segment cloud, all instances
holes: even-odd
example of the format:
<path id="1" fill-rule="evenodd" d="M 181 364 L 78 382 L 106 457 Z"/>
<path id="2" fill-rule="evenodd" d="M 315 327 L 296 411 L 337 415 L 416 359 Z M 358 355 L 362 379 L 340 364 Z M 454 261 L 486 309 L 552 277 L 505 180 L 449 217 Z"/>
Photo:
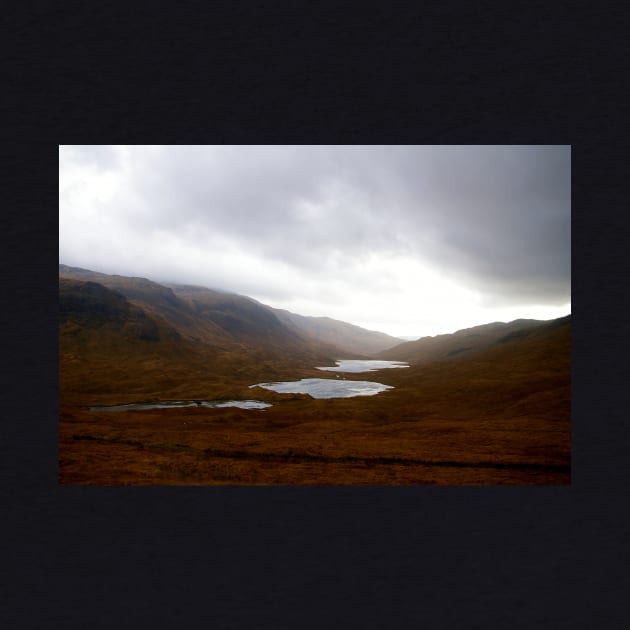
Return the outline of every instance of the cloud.
<path id="1" fill-rule="evenodd" d="M 109 170 L 116 169 L 120 164 L 120 153 L 118 147 L 107 145 L 62 145 L 60 148 L 60 162 L 79 164 L 83 168 L 93 168 L 97 170 Z"/>
<path id="2" fill-rule="evenodd" d="M 472 309 L 568 305 L 570 297 L 570 146 L 285 146 L 65 147 L 60 148 L 60 258 L 69 263 L 172 279 L 226 288 L 262 299 L 319 307 L 323 314 L 349 311 L 353 302 L 374 313 L 384 311 L 377 301 L 392 300 L 394 295 L 407 296 L 399 311 L 423 308 L 425 318 L 441 309 L 409 295 L 424 295 L 453 308 L 440 286 L 447 287 Z"/>

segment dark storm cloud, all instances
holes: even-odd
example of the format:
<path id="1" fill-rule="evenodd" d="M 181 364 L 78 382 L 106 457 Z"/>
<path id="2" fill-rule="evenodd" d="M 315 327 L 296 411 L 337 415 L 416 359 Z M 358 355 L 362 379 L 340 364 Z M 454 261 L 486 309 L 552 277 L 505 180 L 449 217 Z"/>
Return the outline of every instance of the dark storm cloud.
<path id="1" fill-rule="evenodd" d="M 532 299 L 542 302 L 568 300 L 570 292 L 570 147 L 434 147 L 430 159 L 421 159 L 414 163 L 412 149 L 399 165 L 408 202 L 405 209 L 417 208 L 408 214 L 407 227 L 421 251 L 426 251 L 432 260 L 447 268 L 454 274 L 505 301 Z"/>
<path id="2" fill-rule="evenodd" d="M 570 146 L 446 146 L 260 147 L 220 147 L 168 147 L 131 154 L 135 192 L 144 205 L 137 217 L 140 223 L 150 216 L 149 228 L 188 233 L 188 238 L 212 239 L 213 235 L 229 236 L 249 251 L 299 266 L 327 268 L 338 254 L 356 258 L 371 252 L 404 254 L 422 259 L 488 296 L 487 300 L 506 304 L 525 299 L 540 303 L 558 303 L 570 300 Z M 107 164 L 108 154 L 93 150 L 91 160 Z"/>

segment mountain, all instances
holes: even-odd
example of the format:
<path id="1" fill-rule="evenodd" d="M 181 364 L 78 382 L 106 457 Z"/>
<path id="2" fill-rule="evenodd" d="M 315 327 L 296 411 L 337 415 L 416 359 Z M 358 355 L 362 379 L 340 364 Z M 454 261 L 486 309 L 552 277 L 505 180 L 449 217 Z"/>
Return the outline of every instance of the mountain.
<path id="1" fill-rule="evenodd" d="M 298 315 L 282 309 L 272 309 L 276 315 L 285 325 L 322 343 L 333 345 L 349 355 L 363 355 L 370 356 L 400 343 L 400 339 L 380 332 L 367 330 L 356 325 L 326 317 L 315 317 Z"/>
<path id="2" fill-rule="evenodd" d="M 76 281 L 64 278 L 59 278 L 59 319 L 62 332 L 76 331 L 82 327 L 86 329 L 98 329 L 104 327 L 111 331 L 118 331 L 125 339 L 136 339 L 156 342 L 160 340 L 160 325 L 140 308 L 135 307 L 121 294 L 106 288 L 102 285 L 91 281 Z M 169 326 L 168 333 L 173 338 L 179 337 L 177 332 Z"/>
<path id="3" fill-rule="evenodd" d="M 454 333 L 421 338 L 415 341 L 406 342 L 390 348 L 379 353 L 377 357 L 381 359 L 399 360 L 408 362 L 412 365 L 428 364 L 434 361 L 449 360 L 455 357 L 470 356 L 489 349 L 495 346 L 528 338 L 546 329 L 566 326 L 570 326 L 571 315 L 559 319 L 548 321 L 528 319 L 520 319 L 507 323 L 497 322 L 460 330 Z"/>
<path id="4" fill-rule="evenodd" d="M 229 333 L 211 320 L 199 317 L 189 305 L 174 294 L 172 289 L 144 278 L 110 275 L 79 268 L 59 264 L 59 276 L 68 279 L 96 282 L 119 293 L 148 313 L 160 317 L 179 332 L 185 338 L 211 344 L 218 347 L 227 348 L 233 341 Z"/>
<path id="5" fill-rule="evenodd" d="M 270 307 L 248 297 L 224 291 L 191 285 L 169 284 L 163 285 L 144 278 L 110 275 L 60 264 L 59 269 L 60 277 L 99 283 L 118 292 L 150 315 L 159 316 L 185 338 L 227 349 L 237 343 L 258 347 L 277 352 L 280 348 L 299 354 L 305 351 L 327 358 L 361 358 L 397 344 L 400 340 L 379 332 L 369 331 L 351 324 L 323 317 L 306 317 Z"/>

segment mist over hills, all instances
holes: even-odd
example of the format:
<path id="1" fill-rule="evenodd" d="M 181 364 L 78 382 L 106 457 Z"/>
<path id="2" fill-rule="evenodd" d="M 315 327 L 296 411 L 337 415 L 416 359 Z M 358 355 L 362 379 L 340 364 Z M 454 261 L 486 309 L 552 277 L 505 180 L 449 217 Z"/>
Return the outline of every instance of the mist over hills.
<path id="1" fill-rule="evenodd" d="M 523 340 L 550 326 L 570 326 L 571 316 L 549 321 L 528 319 L 520 319 L 507 323 L 495 322 L 440 335 L 403 342 L 398 338 L 327 317 L 304 316 L 268 306 L 248 297 L 222 290 L 193 285 L 161 284 L 144 278 L 112 275 L 60 264 L 60 316 L 63 324 L 72 312 L 76 320 L 92 326 L 104 317 L 112 322 L 125 320 L 125 333 L 128 337 L 131 330 L 140 330 L 148 338 L 163 334 L 199 343 L 224 351 L 237 349 L 275 357 L 293 356 L 315 361 L 330 361 L 336 358 L 374 358 L 406 361 L 415 365 L 473 355 L 500 344 Z M 84 319 L 89 311 L 92 319 Z"/>
<path id="2" fill-rule="evenodd" d="M 330 344 L 354 354 L 370 356 L 398 344 L 400 339 L 381 332 L 368 330 L 356 325 L 326 317 L 303 316 L 280 309 L 272 309 L 280 321 L 286 325 L 321 342 Z"/>
<path id="3" fill-rule="evenodd" d="M 114 290 L 145 311 L 147 315 L 161 318 L 186 338 L 225 348 L 236 342 L 248 345 L 299 351 L 307 350 L 329 358 L 347 356 L 360 358 L 400 343 L 400 339 L 379 332 L 367 330 L 355 325 L 325 317 L 306 317 L 268 306 L 248 297 L 220 290 L 191 285 L 170 284 L 162 285 L 147 279 L 106 274 L 60 264 L 59 275 L 66 279 L 95 282 Z"/>

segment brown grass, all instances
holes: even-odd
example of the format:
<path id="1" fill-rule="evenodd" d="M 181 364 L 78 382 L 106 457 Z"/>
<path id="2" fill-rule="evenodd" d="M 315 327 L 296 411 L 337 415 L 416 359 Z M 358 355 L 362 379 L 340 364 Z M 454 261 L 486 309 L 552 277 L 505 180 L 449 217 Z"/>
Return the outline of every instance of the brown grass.
<path id="1" fill-rule="evenodd" d="M 376 373 L 345 375 L 360 380 L 376 380 L 396 387 L 375 396 L 346 399 L 315 400 L 305 395 L 279 394 L 247 385 L 262 381 L 325 375 L 310 366 L 246 360 L 236 353 L 217 356 L 188 347 L 183 356 L 157 351 L 140 355 L 130 350 L 99 354 L 93 349 L 90 361 L 70 356 L 67 343 L 61 357 L 61 394 L 59 450 L 59 479 L 62 484 L 133 485 L 143 484 L 194 485 L 415 485 L 570 484 L 570 330 L 567 326 L 545 336 L 502 345 L 480 355 L 400 370 L 384 370 Z M 190 408 L 119 412 L 90 412 L 84 405 L 178 398 L 258 398 L 274 403 L 264 411 L 229 408 Z"/>

